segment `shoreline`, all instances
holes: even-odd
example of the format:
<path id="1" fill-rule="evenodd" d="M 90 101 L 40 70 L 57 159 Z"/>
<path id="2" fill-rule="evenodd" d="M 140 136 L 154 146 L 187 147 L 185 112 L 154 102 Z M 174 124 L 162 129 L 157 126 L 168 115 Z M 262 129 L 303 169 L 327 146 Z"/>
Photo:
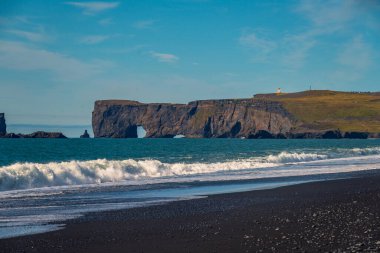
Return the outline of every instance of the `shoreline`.
<path id="1" fill-rule="evenodd" d="M 5 239 L 0 239 L 0 252 L 229 252 L 276 251 L 280 252 L 299 251 L 331 251 L 344 250 L 351 251 L 360 250 L 373 252 L 380 250 L 380 172 L 373 173 L 356 178 L 311 182 L 271 189 L 213 195 L 203 198 L 171 202 L 167 204 L 104 212 L 90 213 L 80 218 L 68 221 L 64 229 L 51 232 Z"/>

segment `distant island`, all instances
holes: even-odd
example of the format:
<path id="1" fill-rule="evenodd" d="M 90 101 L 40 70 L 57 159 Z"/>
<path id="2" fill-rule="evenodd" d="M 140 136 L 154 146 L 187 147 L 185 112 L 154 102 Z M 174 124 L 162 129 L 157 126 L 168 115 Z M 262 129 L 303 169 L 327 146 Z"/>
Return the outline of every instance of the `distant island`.
<path id="1" fill-rule="evenodd" d="M 66 136 L 59 132 L 51 132 L 39 131 L 29 134 L 23 134 L 17 133 L 19 134 L 13 133 L 7 133 L 6 126 L 5 115 L 4 113 L 0 113 L 0 138 L 58 138 L 60 139 L 67 138 Z"/>
<path id="2" fill-rule="evenodd" d="M 137 138 L 137 127 L 142 127 L 146 132 L 145 138 L 172 138 L 176 136 L 184 136 L 188 138 L 238 138 L 257 139 L 261 138 L 300 139 L 307 138 L 328 139 L 351 138 L 380 138 L 380 93 L 362 92 L 344 92 L 324 90 L 311 90 L 294 93 L 257 94 L 251 98 L 239 99 L 204 100 L 191 102 L 187 104 L 153 103 L 148 104 L 127 100 L 104 100 L 96 101 L 92 117 L 92 124 L 94 132 L 94 137 L 115 138 Z"/>

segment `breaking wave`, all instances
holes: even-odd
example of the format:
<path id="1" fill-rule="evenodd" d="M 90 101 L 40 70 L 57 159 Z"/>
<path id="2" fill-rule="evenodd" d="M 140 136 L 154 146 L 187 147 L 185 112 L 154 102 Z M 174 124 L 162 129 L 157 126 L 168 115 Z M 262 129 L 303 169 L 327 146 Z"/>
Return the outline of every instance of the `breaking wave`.
<path id="1" fill-rule="evenodd" d="M 380 147 L 375 147 L 373 148 L 355 148 L 347 150 L 348 152 L 346 153 L 353 155 L 360 156 L 371 155 L 375 155 L 380 154 Z"/>
<path id="2" fill-rule="evenodd" d="M 282 152 L 276 155 L 270 155 L 266 157 L 257 157 L 249 159 L 234 160 L 214 163 L 164 163 L 158 160 L 112 160 L 102 159 L 87 161 L 54 162 L 48 163 L 17 163 L 7 166 L 0 167 L 0 191 L 14 190 L 56 186 L 96 184 L 120 182 L 134 182 L 145 179 L 164 178 L 175 178 L 184 177 L 192 175 L 210 175 L 213 173 L 219 173 L 239 171 L 259 169 L 272 168 L 291 163 L 300 163 L 339 158 L 380 154 L 380 148 L 367 148 L 365 149 L 359 149 L 341 150 L 334 153 L 330 152 L 326 154 L 308 153 Z"/>
<path id="3" fill-rule="evenodd" d="M 22 189 L 52 186 L 92 184 L 96 184 L 109 182 L 132 181 L 149 178 L 172 177 L 210 173 L 221 171 L 228 171 L 252 168 L 259 168 L 271 166 L 276 166 L 276 164 L 264 163 L 259 163 L 254 160 L 246 160 L 215 163 L 163 163 L 157 160 L 142 160 L 140 161 L 131 159 L 125 160 L 115 160 L 97 159 L 99 160 L 85 161 L 55 162 L 43 164 L 39 163 L 18 163 L 0 168 L 0 190 Z"/>
<path id="4" fill-rule="evenodd" d="M 295 153 L 281 152 L 280 154 L 276 155 L 270 155 L 265 159 L 269 162 L 276 163 L 289 163 L 304 162 L 320 160 L 327 159 L 329 155 L 324 155 L 313 153 Z"/>

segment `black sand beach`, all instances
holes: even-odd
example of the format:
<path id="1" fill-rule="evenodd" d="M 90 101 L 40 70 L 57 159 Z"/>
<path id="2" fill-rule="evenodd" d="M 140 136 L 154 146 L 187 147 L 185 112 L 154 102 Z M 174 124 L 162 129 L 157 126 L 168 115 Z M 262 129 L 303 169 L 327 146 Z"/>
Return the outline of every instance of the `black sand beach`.
<path id="1" fill-rule="evenodd" d="M 49 233 L 0 240 L 0 252 L 170 252 L 341 252 L 380 252 L 380 177 L 378 173 L 371 176 L 349 179 L 309 183 L 267 190 L 216 195 L 207 198 L 175 202 L 163 205 L 117 211 L 89 214 L 82 218 L 68 222 L 65 229 Z"/>

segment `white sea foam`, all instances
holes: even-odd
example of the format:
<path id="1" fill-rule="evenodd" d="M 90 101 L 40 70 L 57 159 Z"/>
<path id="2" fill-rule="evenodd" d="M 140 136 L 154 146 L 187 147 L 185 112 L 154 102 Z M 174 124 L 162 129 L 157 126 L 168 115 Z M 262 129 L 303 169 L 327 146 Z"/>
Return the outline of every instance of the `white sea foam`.
<path id="1" fill-rule="evenodd" d="M 299 153 L 295 153 L 281 152 L 280 154 L 276 155 L 269 155 L 266 160 L 269 162 L 276 163 L 290 163 L 303 162 L 319 160 L 327 159 L 328 155 L 317 154 L 315 153 L 303 153 L 305 152 Z"/>
<path id="2" fill-rule="evenodd" d="M 0 190 L 24 189 L 51 186 L 95 184 L 110 182 L 131 181 L 148 178 L 171 177 L 210 173 L 221 171 L 226 171 L 257 168 L 272 166 L 276 166 L 276 164 L 264 163 L 260 163 L 255 160 L 242 160 L 214 163 L 163 163 L 157 160 L 143 160 L 139 161 L 131 159 L 125 160 L 115 160 L 97 159 L 99 160 L 85 161 L 55 162 L 43 164 L 39 163 L 18 163 L 0 168 Z"/>
<path id="3" fill-rule="evenodd" d="M 346 153 L 356 156 L 361 155 L 359 156 L 372 155 L 380 154 L 380 147 L 374 147 L 372 148 L 358 148 L 350 149 L 346 150 L 349 151 Z"/>
<path id="4" fill-rule="evenodd" d="M 299 152 L 301 153 L 282 152 L 276 155 L 270 155 L 266 157 L 256 157 L 249 159 L 232 160 L 228 161 L 212 163 L 166 163 L 156 160 L 110 160 L 102 159 L 86 161 L 53 162 L 44 164 L 40 163 L 18 163 L 7 166 L 0 167 L 0 191 L 31 189 L 45 187 L 66 186 L 99 184 L 118 183 L 122 182 L 128 184 L 145 183 L 149 180 L 154 179 L 162 179 L 161 181 L 170 181 L 172 182 L 181 181 L 185 178 L 194 177 L 198 175 L 211 181 L 213 176 L 216 172 L 223 175 L 232 175 L 239 172 L 241 178 L 243 173 L 268 173 L 267 177 L 280 176 L 288 176 L 308 173 L 307 171 L 298 169 L 297 173 L 293 171 L 291 167 L 286 167 L 286 173 L 282 165 L 288 164 L 307 163 L 318 161 L 332 161 L 337 157 L 346 157 L 374 155 L 380 154 L 380 148 L 366 148 L 364 149 L 354 149 L 340 150 L 335 153 L 319 154 L 315 152 L 311 153 Z M 354 171 L 351 167 L 348 171 Z M 319 168 L 317 171 L 323 173 Z M 331 170 L 326 172 L 331 174 Z M 338 171 L 346 171 L 341 169 Z"/>

